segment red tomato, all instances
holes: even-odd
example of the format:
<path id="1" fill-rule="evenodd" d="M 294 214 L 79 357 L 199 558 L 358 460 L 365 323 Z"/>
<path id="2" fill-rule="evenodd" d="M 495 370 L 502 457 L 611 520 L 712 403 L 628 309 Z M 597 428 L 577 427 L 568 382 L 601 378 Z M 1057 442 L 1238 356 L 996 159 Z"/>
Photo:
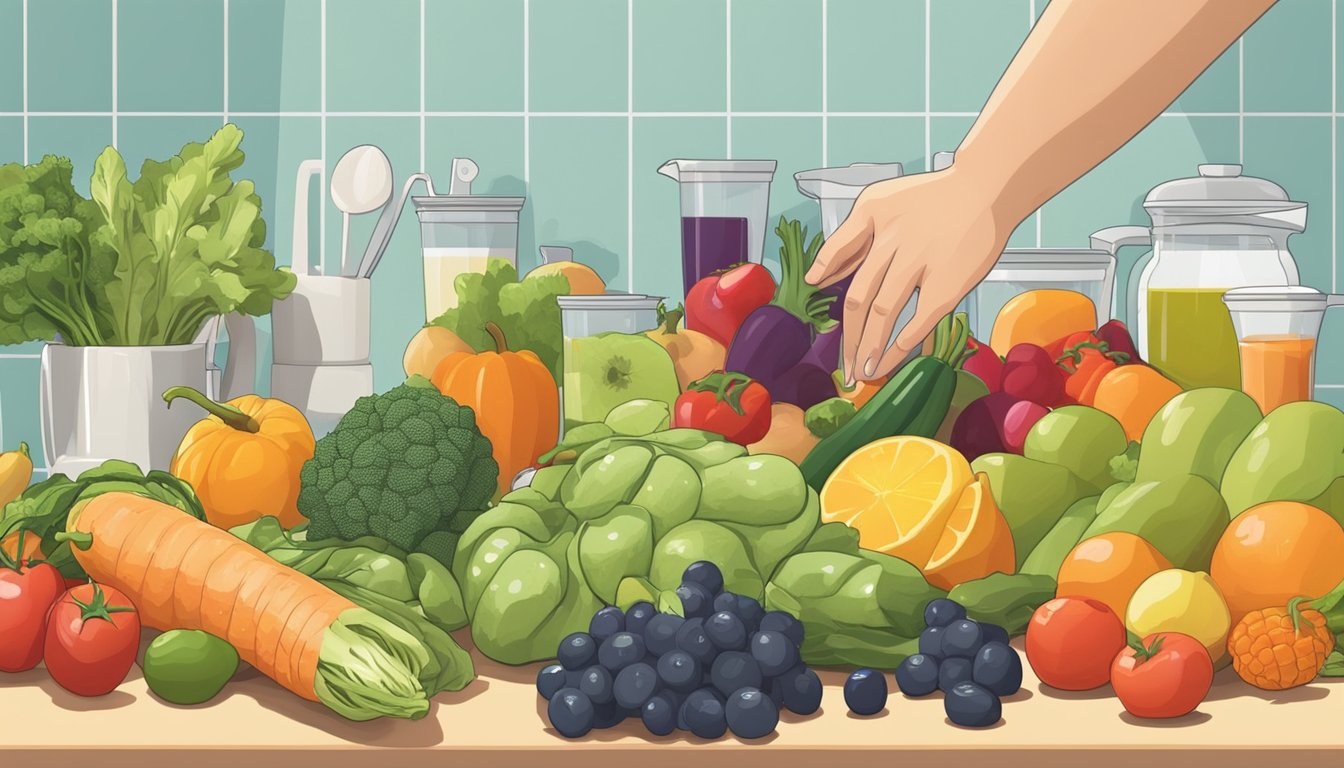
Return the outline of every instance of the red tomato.
<path id="1" fill-rule="evenodd" d="M 68 591 L 50 608 L 45 645 L 45 662 L 51 677 L 66 690 L 81 696 L 99 696 L 111 692 L 125 679 L 137 655 L 141 627 L 137 612 L 129 600 L 118 590 L 88 582 Z"/>
<path id="2" fill-rule="evenodd" d="M 745 446 L 760 441 L 769 430 L 771 423 L 771 399 L 765 388 L 745 375 L 738 373 L 716 372 L 688 385 L 686 391 L 678 397 L 672 419 L 672 427 L 699 429 L 721 434 L 728 440 Z"/>
<path id="3" fill-rule="evenodd" d="M 48 610 L 64 591 L 62 578 L 58 570 L 47 562 L 30 565 L 25 561 L 17 566 L 11 560 L 0 567 L 0 671 L 17 672 L 34 668 L 42 658 Z"/>
<path id="4" fill-rule="evenodd" d="M 776 285 L 770 271 L 762 265 L 745 263 L 704 277 L 688 288 L 685 303 L 685 328 L 707 334 L 728 348 L 744 320 L 756 309 L 770 302 L 776 290 Z"/>
<path id="5" fill-rule="evenodd" d="M 1043 604 L 1035 611 L 1027 628 L 1025 645 L 1028 662 L 1039 679 L 1048 686 L 1063 690 L 1090 690 L 1106 684 L 1110 677 L 1111 663 L 1126 644 L 1126 633 L 1122 622 L 1106 604 L 1092 598 L 1060 597 Z"/>
<path id="6" fill-rule="evenodd" d="M 1132 645 L 1124 649 L 1115 658 L 1111 668 L 1111 683 L 1124 708 L 1133 715 L 1146 718 L 1176 718 L 1192 712 L 1204 699 L 1210 690 L 1213 678 L 1212 661 L 1204 645 L 1190 636 L 1179 633 L 1158 633 L 1144 638 L 1141 645 Z"/>

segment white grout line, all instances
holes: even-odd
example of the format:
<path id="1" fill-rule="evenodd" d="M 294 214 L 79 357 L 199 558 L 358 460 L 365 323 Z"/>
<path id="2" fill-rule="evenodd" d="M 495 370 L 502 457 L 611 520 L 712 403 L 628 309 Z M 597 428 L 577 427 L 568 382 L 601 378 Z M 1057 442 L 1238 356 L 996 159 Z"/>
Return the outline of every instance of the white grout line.
<path id="1" fill-rule="evenodd" d="M 1316 384 L 1314 388 L 1320 390 L 1318 389 L 1335 390 L 1344 390 L 1344 384 Z"/>
<path id="2" fill-rule="evenodd" d="M 1244 36 L 1237 40 L 1238 50 L 1238 110 L 1237 114 L 1238 120 L 1238 163 L 1244 164 L 1245 105 L 1244 85 L 1245 81 L 1244 70 Z"/>
<path id="3" fill-rule="evenodd" d="M 426 34 L 425 30 L 426 10 L 426 0 L 420 0 L 419 5 L 419 171 L 426 172 L 426 75 L 427 71 L 426 62 Z"/>
<path id="4" fill-rule="evenodd" d="M 21 14 L 22 32 L 22 105 L 23 109 L 22 122 L 22 147 L 23 161 L 26 166 L 29 162 L 29 68 L 28 29 L 28 0 L 23 0 Z"/>
<path id="5" fill-rule="evenodd" d="M 824 114 L 820 111 L 708 111 L 638 111 L 631 113 L 620 111 L 442 111 L 425 110 L 423 114 L 428 117 L 464 118 L 469 117 L 549 117 L 572 118 L 607 117 L 619 118 L 632 114 L 634 118 L 705 118 L 735 116 L 771 118 L 818 118 Z M 231 111 L 227 113 L 233 117 L 250 117 L 300 118 L 305 117 L 372 118 L 418 117 L 422 112 L 416 111 Z M 1165 118 L 1234 118 L 1239 117 L 1262 118 L 1344 118 L 1344 112 L 1193 112 L 1169 111 L 1158 115 Z M 976 118 L 979 113 L 952 111 L 826 111 L 825 115 L 832 118 Z M 0 111 L 0 117 L 111 117 L 114 113 L 109 111 Z M 157 117 L 220 117 L 224 112 L 215 111 L 116 111 L 118 117 L 150 118 Z"/>
<path id="6" fill-rule="evenodd" d="M 111 145 L 117 148 L 119 135 L 118 103 L 119 99 L 118 86 L 118 60 L 119 56 L 118 35 L 118 19 L 119 13 L 118 0 L 111 0 L 111 123 L 112 127 L 111 140 Z"/>
<path id="7" fill-rule="evenodd" d="M 931 76 L 930 72 L 931 66 L 930 44 L 931 38 L 931 0 L 925 0 L 924 7 L 924 149 L 925 171 L 932 171 L 932 159 L 931 118 L 931 94 L 930 90 Z"/>
<path id="8" fill-rule="evenodd" d="M 1337 145 L 1338 119 L 1333 119 L 1330 126 L 1331 152 L 1331 163 L 1330 167 L 1331 179 L 1331 293 L 1339 292 L 1338 271 L 1339 252 L 1338 247 L 1338 150 Z M 1337 98 L 1338 46 L 1338 29 L 1337 24 L 1338 0 L 1331 0 L 1331 35 L 1332 39 L 1331 60 L 1331 113 L 1336 113 L 1338 109 Z"/>
<path id="9" fill-rule="evenodd" d="M 829 122 L 828 76 L 829 54 L 828 31 L 828 0 L 821 0 L 821 107 L 822 111 L 821 122 L 821 167 L 827 167 L 829 163 L 829 150 L 828 146 Z"/>
<path id="10" fill-rule="evenodd" d="M 530 103 L 530 0 L 523 0 L 523 38 L 522 42 L 523 62 L 523 109 L 522 113 L 524 134 L 523 159 L 523 172 L 524 182 L 530 194 L 531 146 L 530 148 L 531 128 Z"/>
<path id="11" fill-rule="evenodd" d="M 725 0 L 726 15 L 725 20 L 725 119 L 726 132 L 725 159 L 732 159 L 733 153 L 732 77 L 733 70 L 732 55 L 732 0 Z"/>
<path id="12" fill-rule="evenodd" d="M 0 353 L 0 360 L 9 360 L 32 359 L 40 359 L 40 354 L 16 353 Z"/>
<path id="13" fill-rule="evenodd" d="M 319 153 L 324 168 L 318 180 L 323 180 L 327 178 L 327 29 L 327 0 L 320 0 L 320 86 L 320 138 Z M 320 184 L 319 195 L 319 247 L 317 264 L 321 265 L 325 263 L 326 247 L 327 190 L 325 184 Z"/>
<path id="14" fill-rule="evenodd" d="M 229 118 L 229 0 L 223 0 L 223 90 L 222 103 L 223 107 L 222 122 L 227 125 Z"/>
<path id="15" fill-rule="evenodd" d="M 633 100 L 634 92 L 633 85 L 634 71 L 633 58 L 634 54 L 633 31 L 634 0 L 627 0 L 627 116 L 627 249 L 626 256 L 627 290 L 634 294 L 634 196 L 633 191 L 634 169 L 634 158 L 633 143 L 634 139 Z"/>

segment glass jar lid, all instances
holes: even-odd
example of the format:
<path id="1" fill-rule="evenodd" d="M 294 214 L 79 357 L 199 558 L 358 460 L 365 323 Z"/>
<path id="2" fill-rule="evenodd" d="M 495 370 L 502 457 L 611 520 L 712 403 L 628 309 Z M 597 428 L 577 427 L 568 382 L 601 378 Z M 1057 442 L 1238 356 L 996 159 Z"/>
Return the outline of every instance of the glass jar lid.
<path id="1" fill-rule="evenodd" d="M 576 310 L 581 311 L 625 311 L 656 310 L 659 304 L 664 301 L 664 297 L 648 296 L 650 295 L 613 292 L 605 294 L 558 296 L 557 301 L 562 311 Z"/>
<path id="2" fill-rule="evenodd" d="M 1329 305 L 1337 304 L 1339 297 L 1326 294 L 1306 286 L 1254 286 L 1230 289 L 1223 294 L 1223 300 L 1231 312 L 1299 312 L 1322 311 Z"/>
<path id="3" fill-rule="evenodd" d="M 1307 203 L 1290 200 L 1286 190 L 1269 180 L 1242 175 L 1242 166 L 1235 164 L 1200 164 L 1197 177 L 1178 179 L 1159 184 L 1150 191 L 1143 204 L 1152 219 L 1155 228 L 1192 225 L 1213 224 L 1221 227 L 1282 230 L 1299 233 L 1305 229 Z"/>
<path id="4" fill-rule="evenodd" d="M 496 196 L 463 194 L 465 195 L 451 195 L 412 196 L 413 203 L 418 213 L 431 212 L 519 212 L 527 199 L 521 196 Z"/>
<path id="5" fill-rule="evenodd" d="M 798 188 L 802 194 L 815 199 L 854 199 L 869 185 L 903 176 L 903 165 L 898 162 L 881 164 L 867 163 L 856 163 L 846 166 L 806 170 L 793 174 Z"/>

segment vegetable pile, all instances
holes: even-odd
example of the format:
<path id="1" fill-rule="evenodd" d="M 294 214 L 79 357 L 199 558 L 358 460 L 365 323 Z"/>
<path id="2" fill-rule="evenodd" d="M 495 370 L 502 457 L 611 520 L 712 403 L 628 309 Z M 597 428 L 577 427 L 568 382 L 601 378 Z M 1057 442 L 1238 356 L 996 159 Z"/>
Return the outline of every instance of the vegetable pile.
<path id="1" fill-rule="evenodd" d="M 293 289 L 296 279 L 288 270 L 277 269 L 272 254 L 261 247 L 266 235 L 260 200 L 251 181 L 233 181 L 229 174 L 243 163 L 242 130 L 229 123 L 203 143 L 187 143 L 178 155 L 164 162 L 146 161 L 136 182 L 130 182 L 122 155 L 110 146 L 98 157 L 90 184 L 92 200 L 82 198 L 73 186 L 70 160 L 50 155 L 33 166 L 0 166 L 0 344 L 56 339 L 75 346 L 174 345 L 193 342 L 207 319 L 232 312 L 262 316 Z"/>

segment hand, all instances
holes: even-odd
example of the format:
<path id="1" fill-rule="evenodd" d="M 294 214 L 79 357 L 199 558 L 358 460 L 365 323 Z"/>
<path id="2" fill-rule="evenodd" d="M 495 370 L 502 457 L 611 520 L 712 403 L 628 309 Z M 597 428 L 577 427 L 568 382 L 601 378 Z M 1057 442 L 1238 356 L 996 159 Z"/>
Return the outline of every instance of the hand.
<path id="1" fill-rule="evenodd" d="M 850 215 L 825 243 L 805 279 L 812 285 L 827 287 L 854 273 L 843 307 L 843 345 L 841 361 L 847 382 L 874 379 L 891 372 L 990 271 L 1019 220 L 998 210 L 992 185 L 976 184 L 970 175 L 953 167 L 940 172 L 900 178 L 871 185 L 860 195 Z M 887 348 L 899 314 L 917 290 L 918 299 L 914 317 L 900 332 L 891 348 Z"/>

